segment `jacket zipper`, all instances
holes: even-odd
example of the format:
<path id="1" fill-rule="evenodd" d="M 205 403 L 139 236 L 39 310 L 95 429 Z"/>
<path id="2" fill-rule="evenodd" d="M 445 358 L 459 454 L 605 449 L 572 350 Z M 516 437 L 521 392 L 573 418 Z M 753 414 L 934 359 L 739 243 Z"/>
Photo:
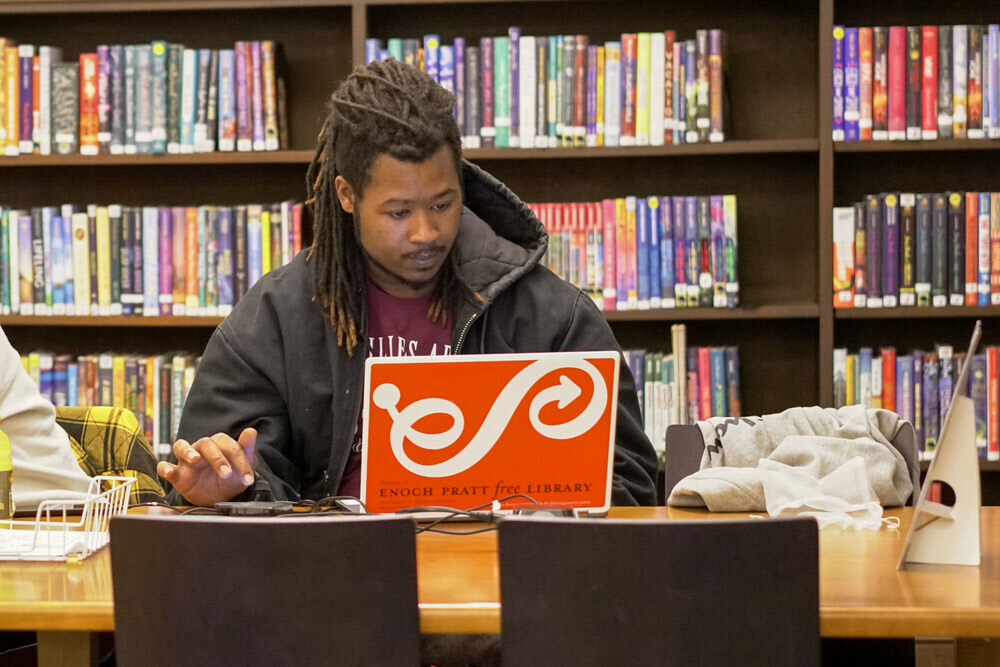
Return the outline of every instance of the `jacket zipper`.
<path id="1" fill-rule="evenodd" d="M 474 312 L 463 328 L 457 341 L 454 351 L 457 355 L 460 351 L 464 342 L 464 339 L 468 331 L 473 323 L 477 318 L 479 314 Z"/>

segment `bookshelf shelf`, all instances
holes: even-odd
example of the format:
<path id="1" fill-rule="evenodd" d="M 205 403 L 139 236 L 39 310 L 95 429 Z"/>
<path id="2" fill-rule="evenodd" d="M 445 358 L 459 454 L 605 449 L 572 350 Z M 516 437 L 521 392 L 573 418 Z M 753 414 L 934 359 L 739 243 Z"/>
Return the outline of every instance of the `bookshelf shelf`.
<path id="1" fill-rule="evenodd" d="M 783 140 L 732 141 L 713 144 L 686 144 L 675 146 L 664 146 L 599 148 L 511 149 L 472 149 L 463 152 L 469 160 L 521 160 L 591 158 L 629 158 L 683 156 L 800 153 L 815 153 L 818 149 L 818 141 L 814 139 L 787 139 Z M 312 160 L 314 150 L 296 150 L 171 154 L 73 155 L 26 155 L 15 157 L 0 157 L 0 168 L 31 166 L 38 167 L 93 166 L 218 165 L 234 164 L 247 165 L 285 164 L 305 166 Z"/>
<path id="2" fill-rule="evenodd" d="M 48 14 L 70 12 L 101 13 L 111 13 L 131 11 L 147 11 L 165 12 L 183 10 L 231 10 L 265 8 L 286 8 L 348 6 L 355 4 L 355 0 L 107 0 L 103 2 L 82 2 L 74 0 L 7 0 L 0 3 L 0 14 L 23 13 Z"/>
<path id="3" fill-rule="evenodd" d="M 832 145 L 835 153 L 860 153 L 903 152 L 949 151 L 1000 150 L 1000 141 L 985 139 L 947 139 L 949 140 L 891 141 L 837 142 Z"/>
<path id="4" fill-rule="evenodd" d="M 716 155 L 762 154 L 777 153 L 814 153 L 818 151 L 819 142 L 815 139 L 776 139 L 687 144 L 664 146 L 537 149 L 475 149 L 464 151 L 465 156 L 471 160 L 606 158 L 630 157 L 634 158 L 653 157 Z"/>
<path id="5" fill-rule="evenodd" d="M 76 154 L 68 155 L 28 155 L 13 157 L 0 158 L 0 168 L 21 167 L 75 167 L 181 165 L 237 165 L 298 164 L 305 166 L 312 158 L 313 150 L 282 150 L 278 151 L 193 153 L 183 154 L 148 154 L 96 155 L 92 156 Z"/>
<path id="6" fill-rule="evenodd" d="M 1000 306 L 949 306 L 934 308 L 923 307 L 889 308 L 878 309 L 858 308 L 836 309 L 833 316 L 838 320 L 868 320 L 891 319 L 923 319 L 946 318 L 979 318 L 1000 317 Z"/>
<path id="7" fill-rule="evenodd" d="M 819 315 L 819 307 L 815 304 L 802 303 L 804 304 L 785 304 L 754 307 L 743 307 L 731 309 L 717 308 L 690 308 L 624 311 L 608 311 L 603 314 L 609 322 L 632 322 L 651 321 L 676 322 L 700 320 L 706 321 L 719 320 L 769 320 L 792 319 L 816 319 Z"/>
<path id="8" fill-rule="evenodd" d="M 0 317 L 0 326 L 9 327 L 128 327 L 150 328 L 173 327 L 215 327 L 222 321 L 223 317 L 189 316 L 159 316 L 153 317 L 131 316 L 48 316 L 44 315 L 34 316 L 9 315 Z"/>

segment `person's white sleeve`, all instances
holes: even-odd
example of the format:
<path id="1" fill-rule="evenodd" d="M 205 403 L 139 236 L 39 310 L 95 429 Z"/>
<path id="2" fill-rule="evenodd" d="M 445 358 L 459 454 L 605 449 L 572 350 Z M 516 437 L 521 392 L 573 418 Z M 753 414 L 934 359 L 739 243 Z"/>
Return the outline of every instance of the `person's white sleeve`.
<path id="1" fill-rule="evenodd" d="M 88 490 L 90 479 L 78 464 L 66 433 L 55 421 L 55 410 L 51 403 L 42 397 L 37 386 L 23 368 L 18 354 L 10 344 L 4 332 L 0 328 L 0 430 L 7 434 L 11 442 L 13 471 L 13 499 L 15 506 L 31 507 L 46 499 L 81 497 Z"/>

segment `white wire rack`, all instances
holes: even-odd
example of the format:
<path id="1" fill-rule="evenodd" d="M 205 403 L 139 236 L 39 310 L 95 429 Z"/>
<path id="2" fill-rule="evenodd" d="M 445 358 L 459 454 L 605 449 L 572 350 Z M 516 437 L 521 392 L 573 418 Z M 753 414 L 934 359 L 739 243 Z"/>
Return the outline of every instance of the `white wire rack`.
<path id="1" fill-rule="evenodd" d="M 0 521 L 0 560 L 69 561 L 83 560 L 108 543 L 110 518 L 126 511 L 134 477 L 99 476 L 92 478 L 86 497 L 75 499 L 57 499 L 44 501 L 39 505 L 34 521 Z"/>

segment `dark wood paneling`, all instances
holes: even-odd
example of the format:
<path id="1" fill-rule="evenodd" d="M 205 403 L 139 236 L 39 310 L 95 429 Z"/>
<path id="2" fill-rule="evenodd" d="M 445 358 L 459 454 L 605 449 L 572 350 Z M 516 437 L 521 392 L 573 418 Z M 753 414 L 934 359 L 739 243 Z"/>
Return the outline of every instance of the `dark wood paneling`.
<path id="1" fill-rule="evenodd" d="M 4 331 L 14 347 L 23 354 L 38 350 L 52 351 L 57 353 L 88 354 L 110 351 L 121 353 L 161 354 L 168 351 L 182 351 L 201 355 L 214 329 L 210 327 L 176 327 L 138 330 L 128 327 L 58 326 L 4 326 Z"/>

